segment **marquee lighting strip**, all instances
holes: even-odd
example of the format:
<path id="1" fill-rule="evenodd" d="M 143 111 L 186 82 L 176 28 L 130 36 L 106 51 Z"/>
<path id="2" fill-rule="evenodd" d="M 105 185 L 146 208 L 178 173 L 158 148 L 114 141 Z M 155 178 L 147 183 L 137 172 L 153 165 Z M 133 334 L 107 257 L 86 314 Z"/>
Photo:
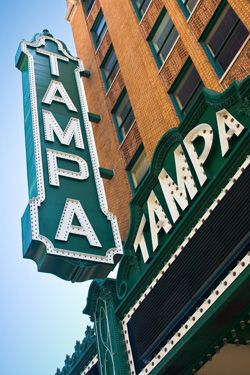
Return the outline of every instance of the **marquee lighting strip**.
<path id="1" fill-rule="evenodd" d="M 230 286 L 235 280 L 250 264 L 250 253 L 249 251 L 231 272 L 221 281 L 217 287 L 202 304 L 198 307 L 196 311 L 171 338 L 167 343 L 143 369 L 139 374 L 140 375 L 149 374 L 173 348 L 206 312 Z M 135 304 L 125 316 L 122 322 L 129 363 L 131 375 L 135 375 L 136 374 L 131 347 L 129 339 L 128 329 L 127 325 L 132 316 L 147 296 L 184 249 L 190 240 L 204 223 L 230 189 L 242 174 L 250 163 L 250 156 L 248 156 L 245 161 L 218 196 L 217 198 L 195 226 L 187 237 L 172 256 Z"/>
<path id="2" fill-rule="evenodd" d="M 98 361 L 98 358 L 96 354 L 89 364 L 85 369 L 84 371 L 79 374 L 81 375 L 87 375 L 88 373 Z"/>
<path id="3" fill-rule="evenodd" d="M 36 178 L 38 190 L 38 196 L 34 198 L 30 199 L 30 210 L 32 234 L 32 238 L 43 242 L 46 248 L 46 253 L 67 257 L 113 264 L 114 255 L 123 253 L 119 229 L 116 217 L 108 210 L 104 187 L 100 174 L 98 158 L 93 134 L 90 122 L 88 118 L 88 107 L 85 93 L 82 81 L 79 73 L 84 70 L 83 64 L 81 60 L 70 55 L 63 47 L 62 43 L 53 37 L 45 36 L 41 36 L 37 41 L 31 42 L 22 41 L 21 46 L 22 50 L 28 57 L 28 66 L 30 85 L 30 89 L 31 107 L 35 157 L 36 173 Z M 32 55 L 27 48 L 28 46 L 37 48 L 45 45 L 45 40 L 50 40 L 56 43 L 59 50 L 69 59 L 77 62 L 78 66 L 75 70 L 75 75 L 81 107 L 88 143 L 95 181 L 100 208 L 109 221 L 110 220 L 116 248 L 107 249 L 106 256 L 89 254 L 77 251 L 70 251 L 54 247 L 53 243 L 47 238 L 39 233 L 39 224 L 38 209 L 45 198 L 45 192 L 42 159 L 40 133 L 40 126 L 38 116 L 35 73 L 34 66 L 34 60 Z"/>

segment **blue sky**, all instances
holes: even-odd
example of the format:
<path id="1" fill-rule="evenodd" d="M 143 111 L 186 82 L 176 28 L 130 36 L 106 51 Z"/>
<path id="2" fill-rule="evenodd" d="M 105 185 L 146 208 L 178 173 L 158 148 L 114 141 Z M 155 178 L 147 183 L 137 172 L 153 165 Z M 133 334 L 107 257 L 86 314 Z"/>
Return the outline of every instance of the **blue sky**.
<path id="1" fill-rule="evenodd" d="M 28 202 L 28 194 L 26 176 L 21 78 L 21 73 L 15 67 L 14 60 L 16 51 L 21 39 L 30 40 L 34 34 L 46 28 L 57 38 L 64 41 L 74 56 L 75 52 L 70 24 L 65 20 L 66 8 L 66 0 L 50 0 L 37 1 L 31 0 L 15 1 L 4 1 L 1 7 L 1 28 L 0 39 L 1 47 L 0 92 L 1 114 L 1 131 L 0 142 L 1 164 L 0 203 L 1 214 L 0 225 L 1 250 L 0 295 L 1 300 L 0 317 L 0 373 L 4 375 L 47 375 L 54 374 L 57 367 L 62 368 L 66 354 L 72 354 L 76 340 L 82 340 L 86 326 L 89 322 L 87 317 L 82 315 L 82 310 L 85 305 L 89 282 L 74 284 L 62 280 L 52 275 L 38 273 L 34 261 L 22 259 L 21 230 L 20 219 Z"/>

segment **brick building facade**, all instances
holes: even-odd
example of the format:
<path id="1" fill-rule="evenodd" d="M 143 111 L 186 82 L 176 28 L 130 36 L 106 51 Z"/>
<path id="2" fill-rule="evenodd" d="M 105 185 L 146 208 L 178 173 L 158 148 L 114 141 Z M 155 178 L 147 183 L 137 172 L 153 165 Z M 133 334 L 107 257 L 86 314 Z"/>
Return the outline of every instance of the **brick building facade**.
<path id="1" fill-rule="evenodd" d="M 93 127 L 101 166 L 115 171 L 114 179 L 105 182 L 106 191 L 110 208 L 118 217 L 122 238 L 125 239 L 129 224 L 128 204 L 132 196 L 134 189 L 130 187 L 128 177 L 137 155 L 139 147 L 144 148 L 148 162 L 150 161 L 154 150 L 161 136 L 169 129 L 177 126 L 180 121 L 182 114 L 175 105 L 173 99 L 172 88 L 180 77 L 184 67 L 191 62 L 205 87 L 220 92 L 224 91 L 234 80 L 241 80 L 250 72 L 249 51 L 249 40 L 247 33 L 238 43 L 234 56 L 227 62 L 228 66 L 223 70 L 219 70 L 216 62 L 206 50 L 204 35 L 220 17 L 227 19 L 231 14 L 243 24 L 242 28 L 250 28 L 248 0 L 230 0 L 226 3 L 219 0 L 181 1 L 174 0 L 168 1 L 161 0 L 143 1 L 125 0 L 121 2 L 107 0 L 77 1 L 68 1 L 67 19 L 71 24 L 78 56 L 83 60 L 85 69 L 91 72 L 90 78 L 85 78 L 84 83 L 90 112 L 99 113 L 102 118 L 101 122 Z M 114 109 L 125 89 L 135 117 L 127 127 L 125 136 L 119 135 L 119 125 L 114 124 Z M 166 40 L 166 52 L 159 58 L 156 52 L 158 41 L 154 42 L 152 32 L 159 25 L 164 35 L 164 27 L 169 33 L 167 22 L 176 30 L 174 36 L 169 34 L 170 41 Z M 110 51 L 113 47 L 118 65 L 116 73 L 106 85 L 102 65 Z M 96 46 L 95 41 L 95 24 L 102 16 L 105 27 Z M 166 26 L 158 23 L 164 12 L 171 18 L 164 20 Z M 229 8 L 230 15 L 225 14 L 225 6 Z M 159 35 L 160 44 L 163 36 Z"/>
<path id="2" fill-rule="evenodd" d="M 249 316 L 247 322 L 245 313 L 249 307 L 245 292 L 250 275 L 239 285 L 219 305 L 215 302 L 209 314 L 205 314 L 202 300 L 210 304 L 212 300 L 208 295 L 216 290 L 216 295 L 220 295 L 222 285 L 229 285 L 225 274 L 232 272 L 235 278 L 238 271 L 232 271 L 237 264 L 246 264 L 242 257 L 247 250 L 246 237 L 236 240 L 245 244 L 238 253 L 230 253 L 230 262 L 226 265 L 220 259 L 210 274 L 214 277 L 200 287 L 203 291 L 199 298 L 191 290 L 196 281 L 190 282 L 190 296 L 184 310 L 175 310 L 181 317 L 177 324 L 173 316 L 167 323 L 168 305 L 186 299 L 182 281 L 165 296 L 159 285 L 163 274 L 171 277 L 172 261 L 178 266 L 179 254 L 191 239 L 199 230 L 195 226 L 204 212 L 212 213 L 208 203 L 211 197 L 220 205 L 221 199 L 214 196 L 227 185 L 221 174 L 218 191 L 205 192 L 184 226 L 178 221 L 177 227 L 182 228 L 184 245 L 177 251 L 171 243 L 151 248 L 148 254 L 139 255 L 135 243 L 140 242 L 142 250 L 142 237 L 135 237 L 134 227 L 148 228 L 139 217 L 137 208 L 144 212 L 146 205 L 155 204 L 154 211 L 159 220 L 157 230 L 163 238 L 160 216 L 157 199 L 152 203 L 148 197 L 150 192 L 156 186 L 157 174 L 163 165 L 163 160 L 171 146 L 165 134 L 173 134 L 173 145 L 179 137 L 170 130 L 179 129 L 182 136 L 186 136 L 189 123 L 201 117 L 198 106 L 203 106 L 202 95 L 207 96 L 207 106 L 211 105 L 215 112 L 224 108 L 233 108 L 237 98 L 243 103 L 237 113 L 249 114 L 244 106 L 249 106 L 249 98 L 239 99 L 248 90 L 243 82 L 250 73 L 249 44 L 249 31 L 250 25 L 249 0 L 67 0 L 67 20 L 71 23 L 77 54 L 83 61 L 85 70 L 84 85 L 90 112 L 101 115 L 101 122 L 92 124 L 101 168 L 114 171 L 114 177 L 104 179 L 109 209 L 118 217 L 121 236 L 125 242 L 125 254 L 120 264 L 117 280 L 96 280 L 91 284 L 87 305 L 84 311 L 94 321 L 96 342 L 93 331 L 90 342 L 77 343 L 74 355 L 67 358 L 63 369 L 57 371 L 57 375 L 80 374 L 165 374 L 180 375 L 196 373 L 207 375 L 237 374 L 246 375 L 249 352 Z M 152 297 L 162 305 L 166 302 L 165 326 L 155 339 L 139 339 L 133 332 L 141 333 L 150 328 L 153 338 L 154 323 L 149 317 L 157 313 L 152 302 L 146 307 Z M 180 343 L 184 330 L 190 330 L 190 320 L 196 321 L 198 312 L 204 324 L 198 333 L 193 331 Z M 237 150 L 238 159 L 228 177 L 232 178 L 245 151 L 242 141 Z M 112 329 L 105 345 L 102 335 L 107 327 Z M 166 353 L 171 345 L 177 345 L 167 359 Z M 214 215 L 214 219 L 224 228 L 223 220 Z M 181 243 L 182 234 L 181 228 L 175 242 Z M 227 205 L 227 213 L 229 218 L 235 216 Z M 148 326 L 139 328 L 144 316 Z M 216 235 L 212 229 L 210 238 L 212 251 L 212 240 Z M 200 254 L 196 263 L 202 262 L 204 255 Z M 214 357 L 222 347 L 222 356 Z M 148 169 L 153 159 L 153 165 L 149 174 Z M 213 357 L 212 365 L 206 364 Z M 101 326 L 106 318 L 107 326 Z M 145 317 L 141 312 L 145 306 Z M 233 357 L 235 366 L 229 361 Z M 165 280 L 164 289 L 169 285 Z M 195 243 L 190 247 L 195 251 Z"/>

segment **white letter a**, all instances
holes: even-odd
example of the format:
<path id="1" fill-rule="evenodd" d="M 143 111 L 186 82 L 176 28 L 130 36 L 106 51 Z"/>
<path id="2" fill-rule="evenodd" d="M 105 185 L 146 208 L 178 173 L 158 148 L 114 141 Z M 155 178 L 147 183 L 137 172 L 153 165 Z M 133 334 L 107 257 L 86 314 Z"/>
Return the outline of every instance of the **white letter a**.
<path id="1" fill-rule="evenodd" d="M 59 81 L 51 80 L 51 81 L 44 96 L 42 100 L 43 103 L 50 104 L 54 101 L 61 103 L 66 104 L 67 108 L 72 111 L 77 112 L 77 110 L 69 96 L 65 88 L 61 82 Z M 61 96 L 56 95 L 57 93 L 58 91 Z"/>
<path id="2" fill-rule="evenodd" d="M 86 236 L 90 245 L 97 247 L 102 247 L 93 228 L 90 223 L 84 210 L 80 202 L 80 201 L 68 198 L 67 198 L 55 238 L 55 239 L 63 241 L 67 241 L 70 233 L 79 235 Z M 81 226 L 73 225 L 72 223 L 75 215 Z"/>

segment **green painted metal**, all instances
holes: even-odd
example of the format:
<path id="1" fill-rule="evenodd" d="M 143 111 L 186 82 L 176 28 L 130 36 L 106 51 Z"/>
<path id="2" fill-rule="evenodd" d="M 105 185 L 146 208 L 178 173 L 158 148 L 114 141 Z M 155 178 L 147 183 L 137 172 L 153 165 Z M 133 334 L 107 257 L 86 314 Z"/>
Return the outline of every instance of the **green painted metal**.
<path id="1" fill-rule="evenodd" d="M 100 115 L 89 112 L 88 113 L 89 122 L 90 121 L 95 123 L 99 123 L 101 121 L 101 117 Z"/>
<path id="2" fill-rule="evenodd" d="M 124 343 L 121 323 L 115 312 L 115 308 L 118 302 L 116 294 L 116 281 L 113 279 L 107 279 L 105 280 L 95 280 L 91 283 L 87 300 L 87 304 L 83 312 L 84 314 L 88 314 L 93 322 L 94 322 L 97 340 L 99 364 L 99 368 L 101 368 L 101 374 L 112 374 L 127 375 L 129 371 L 126 352 Z"/>
<path id="3" fill-rule="evenodd" d="M 122 252 L 122 247 L 116 218 L 108 212 L 103 185 L 100 177 L 98 161 L 92 132 L 88 117 L 93 121 L 100 121 L 100 116 L 87 113 L 85 98 L 80 73 L 83 69 L 81 61 L 71 56 L 63 43 L 53 38 L 47 30 L 41 34 L 36 34 L 32 42 L 21 42 L 16 57 L 16 66 L 22 73 L 26 149 L 29 195 L 30 202 L 22 218 L 23 248 L 24 257 L 32 259 L 36 262 L 39 271 L 52 273 L 66 280 L 79 281 L 97 277 L 105 277 L 114 267 Z M 71 124 L 72 118 L 78 127 L 78 133 L 71 127 L 72 134 L 66 133 Z M 66 220 L 68 207 L 74 207 L 70 217 Z M 76 207 L 81 207 L 86 215 L 80 213 Z M 48 162 L 52 154 L 52 162 Z M 59 234 L 61 230 L 66 236 Z M 48 136 L 49 128 L 52 134 Z M 51 179 L 57 177 L 58 181 Z M 54 92 L 50 87 L 55 87 Z"/>
<path id="4" fill-rule="evenodd" d="M 99 167 L 100 174 L 102 178 L 110 180 L 113 178 L 115 173 L 114 174 L 114 170 L 102 168 L 103 167 Z"/>
<path id="5" fill-rule="evenodd" d="M 81 77 L 90 78 L 91 74 L 91 72 L 87 70 L 83 70 L 85 71 L 80 72 L 80 75 Z"/>

